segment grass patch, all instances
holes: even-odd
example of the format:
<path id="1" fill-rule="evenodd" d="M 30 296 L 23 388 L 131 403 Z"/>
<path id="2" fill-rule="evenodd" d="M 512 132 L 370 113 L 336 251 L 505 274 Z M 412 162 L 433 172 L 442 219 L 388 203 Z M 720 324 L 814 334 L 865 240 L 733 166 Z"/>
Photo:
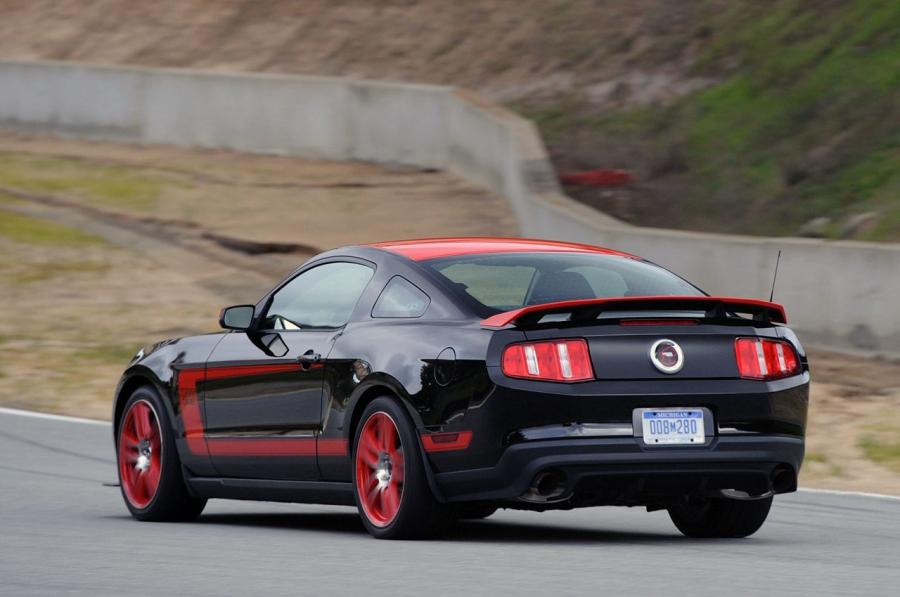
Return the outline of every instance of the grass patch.
<path id="1" fill-rule="evenodd" d="M 155 208 L 164 185 L 171 182 L 159 177 L 153 177 L 130 168 L 114 165 L 98 164 L 81 160 L 38 156 L 8 152 L 0 152 L 0 185 L 38 194 L 60 195 L 84 200 L 88 203 L 101 207 L 111 207 L 140 212 L 149 212 Z"/>
<path id="2" fill-rule="evenodd" d="M 27 269 L 14 272 L 11 277 L 13 282 L 25 284 L 44 281 L 60 275 L 75 274 L 102 274 L 109 270 L 109 265 L 101 262 L 81 261 L 55 261 L 51 262 L 35 263 L 28 265 Z"/>
<path id="3" fill-rule="evenodd" d="M 55 222 L 6 211 L 0 210 L 0 236 L 22 244 L 61 247 L 73 247 L 102 246 L 107 242 L 101 237 Z"/>
<path id="4" fill-rule="evenodd" d="M 88 361 L 99 364 L 118 365 L 126 365 L 137 352 L 137 346 L 132 344 L 126 345 L 111 344 L 109 345 L 99 345 L 81 348 L 76 351 L 72 354 L 73 359 L 81 362 Z"/>
<path id="5" fill-rule="evenodd" d="M 0 192 L 0 205 L 21 205 L 25 203 L 20 199 L 14 196 L 4 192 Z"/>
<path id="6" fill-rule="evenodd" d="M 823 464 L 828 462 L 828 458 L 823 454 L 816 452 L 807 452 L 805 455 L 805 460 L 809 462 L 819 463 Z"/>
<path id="7" fill-rule="evenodd" d="M 886 432 L 883 434 L 874 433 L 866 435 L 860 440 L 858 444 L 867 458 L 896 472 L 900 472 L 900 443 L 897 439 L 900 434 L 896 428 L 891 432 Z"/>
<path id="8" fill-rule="evenodd" d="M 585 105 L 584 100 L 577 95 L 570 93 L 557 98 L 551 105 L 533 105 L 525 101 L 508 103 L 507 107 L 533 121 L 539 129 L 544 140 L 552 145 L 562 142 L 572 131 L 584 126 L 591 126 L 591 119 L 583 115 Z"/>
<path id="9" fill-rule="evenodd" d="M 830 459 L 824 454 L 817 452 L 807 452 L 804 457 L 804 461 L 818 470 L 824 472 L 831 476 L 841 476 L 843 472 L 839 466 L 830 461 Z"/>

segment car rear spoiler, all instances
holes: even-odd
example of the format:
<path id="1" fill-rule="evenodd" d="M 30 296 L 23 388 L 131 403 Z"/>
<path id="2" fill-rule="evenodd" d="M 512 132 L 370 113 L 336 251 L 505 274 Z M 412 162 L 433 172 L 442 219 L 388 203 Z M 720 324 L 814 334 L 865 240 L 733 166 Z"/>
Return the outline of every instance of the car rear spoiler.
<path id="1" fill-rule="evenodd" d="M 602 314 L 610 314 L 614 317 L 617 311 L 629 312 L 622 317 L 636 318 L 635 311 L 659 312 L 664 311 L 704 311 L 706 318 L 727 319 L 730 314 L 744 314 L 751 315 L 754 321 L 767 322 L 787 323 L 786 311 L 782 305 L 762 300 L 728 297 L 704 296 L 647 296 L 586 299 L 555 302 L 528 306 L 494 315 L 481 322 L 482 327 L 496 329 L 512 326 L 532 325 L 541 323 L 541 319 L 550 314 L 569 314 L 568 319 L 553 321 L 584 321 L 595 320 Z M 680 319 L 687 318 L 681 314 Z M 658 314 L 652 316 L 657 319 Z"/>

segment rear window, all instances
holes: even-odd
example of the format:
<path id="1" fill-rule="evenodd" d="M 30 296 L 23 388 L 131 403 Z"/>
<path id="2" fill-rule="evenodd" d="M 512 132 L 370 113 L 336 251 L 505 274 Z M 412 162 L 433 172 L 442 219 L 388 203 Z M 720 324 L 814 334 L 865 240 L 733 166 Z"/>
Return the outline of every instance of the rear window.
<path id="1" fill-rule="evenodd" d="M 596 298 L 651 296 L 703 296 L 701 291 L 676 275 L 658 266 L 634 259 L 612 255 L 572 253 L 508 253 L 504 254 L 471 255 L 429 260 L 423 262 L 448 280 L 451 284 L 486 308 L 501 311 L 511 310 L 525 306 L 559 301 Z"/>

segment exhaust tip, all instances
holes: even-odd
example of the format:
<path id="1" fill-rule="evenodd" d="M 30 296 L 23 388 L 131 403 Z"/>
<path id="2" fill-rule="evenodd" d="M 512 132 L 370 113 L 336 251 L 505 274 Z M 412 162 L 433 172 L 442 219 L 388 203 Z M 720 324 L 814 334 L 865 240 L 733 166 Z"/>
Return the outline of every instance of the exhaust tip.
<path id="1" fill-rule="evenodd" d="M 543 471 L 535 476 L 528 490 L 522 495 L 520 499 L 530 502 L 543 503 L 558 501 L 564 499 L 567 492 L 567 484 L 565 474 L 560 471 L 552 471 Z"/>
<path id="2" fill-rule="evenodd" d="M 796 476 L 793 470 L 790 466 L 783 465 L 778 467 L 772 472 L 771 483 L 772 490 L 776 493 L 785 493 L 797 490 L 797 481 Z"/>

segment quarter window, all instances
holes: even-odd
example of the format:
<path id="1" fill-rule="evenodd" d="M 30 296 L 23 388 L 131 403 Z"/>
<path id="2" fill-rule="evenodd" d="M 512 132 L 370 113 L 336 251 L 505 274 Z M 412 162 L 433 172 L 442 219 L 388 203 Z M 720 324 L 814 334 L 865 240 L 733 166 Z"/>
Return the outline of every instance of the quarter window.
<path id="1" fill-rule="evenodd" d="M 275 293 L 264 321 L 265 329 L 284 330 L 295 330 L 309 328 L 334 328 L 343 326 L 348 322 L 363 291 L 374 273 L 372 268 L 361 264 L 346 262 L 334 262 L 321 265 L 305 271 L 294 278 Z"/>
<path id="2" fill-rule="evenodd" d="M 426 310 L 430 303 L 430 297 L 416 286 L 401 276 L 395 276 L 387 284 L 373 307 L 372 316 L 376 318 L 413 318 L 420 317 Z"/>

